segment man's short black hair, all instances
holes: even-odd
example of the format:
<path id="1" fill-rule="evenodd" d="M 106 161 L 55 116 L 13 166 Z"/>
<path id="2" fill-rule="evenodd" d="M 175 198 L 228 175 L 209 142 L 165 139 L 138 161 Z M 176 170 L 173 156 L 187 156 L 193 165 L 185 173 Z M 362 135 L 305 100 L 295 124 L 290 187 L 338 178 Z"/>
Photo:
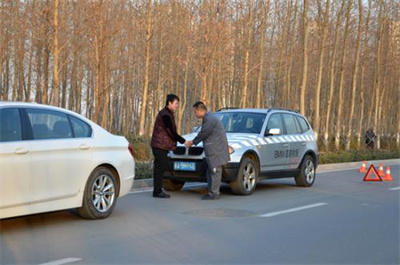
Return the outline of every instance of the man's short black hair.
<path id="1" fill-rule="evenodd" d="M 203 102 L 199 101 L 197 102 L 193 105 L 193 108 L 197 109 L 201 109 L 207 111 L 207 107 L 206 106 Z"/>
<path id="2" fill-rule="evenodd" d="M 169 102 L 173 103 L 175 100 L 180 101 L 179 97 L 177 95 L 173 94 L 168 94 L 166 100 L 166 105 L 167 107 Z"/>

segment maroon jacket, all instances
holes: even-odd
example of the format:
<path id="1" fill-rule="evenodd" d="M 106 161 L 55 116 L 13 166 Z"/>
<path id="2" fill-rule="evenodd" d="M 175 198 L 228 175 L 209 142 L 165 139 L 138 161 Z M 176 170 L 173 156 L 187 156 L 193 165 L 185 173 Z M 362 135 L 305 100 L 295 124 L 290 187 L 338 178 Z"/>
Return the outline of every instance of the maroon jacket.
<path id="1" fill-rule="evenodd" d="M 160 111 L 157 116 L 155 123 L 151 140 L 151 147 L 169 151 L 170 150 L 175 150 L 177 142 L 184 143 L 186 140 L 176 133 L 176 126 L 173 113 L 166 107 Z"/>

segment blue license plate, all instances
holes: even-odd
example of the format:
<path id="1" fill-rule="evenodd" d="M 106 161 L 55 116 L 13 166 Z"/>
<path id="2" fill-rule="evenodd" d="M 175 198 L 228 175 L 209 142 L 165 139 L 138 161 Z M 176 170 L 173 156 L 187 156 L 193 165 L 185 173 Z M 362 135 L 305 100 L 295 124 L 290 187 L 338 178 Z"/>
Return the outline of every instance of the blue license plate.
<path id="1" fill-rule="evenodd" d="M 194 162 L 174 162 L 174 170 L 179 171 L 196 171 L 196 163 Z"/>

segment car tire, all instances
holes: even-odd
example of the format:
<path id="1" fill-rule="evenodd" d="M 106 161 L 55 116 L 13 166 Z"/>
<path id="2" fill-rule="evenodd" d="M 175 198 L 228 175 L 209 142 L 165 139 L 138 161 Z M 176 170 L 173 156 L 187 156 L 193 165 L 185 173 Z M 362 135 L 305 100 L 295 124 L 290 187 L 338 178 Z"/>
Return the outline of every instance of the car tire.
<path id="1" fill-rule="evenodd" d="M 97 167 L 91 174 L 86 184 L 84 193 L 83 198 L 83 202 L 82 207 L 77 209 L 79 215 L 86 219 L 102 219 L 108 217 L 112 212 L 116 204 L 119 188 L 118 182 L 116 181 L 116 177 L 114 172 L 109 169 L 105 167 Z"/>
<path id="2" fill-rule="evenodd" d="M 243 195 L 249 195 L 253 193 L 257 184 L 259 169 L 257 163 L 252 159 L 247 157 L 242 160 L 239 168 L 237 177 L 234 181 L 230 182 L 231 189 L 234 194 Z"/>
<path id="3" fill-rule="evenodd" d="M 312 157 L 308 155 L 306 155 L 303 160 L 301 165 L 299 174 L 295 177 L 295 181 L 297 186 L 305 187 L 309 187 L 312 186 L 315 180 L 316 173 L 315 168 L 315 163 Z"/>
<path id="4" fill-rule="evenodd" d="M 167 191 L 177 191 L 181 190 L 185 183 L 184 181 L 180 181 L 167 179 L 163 179 L 163 188 Z"/>

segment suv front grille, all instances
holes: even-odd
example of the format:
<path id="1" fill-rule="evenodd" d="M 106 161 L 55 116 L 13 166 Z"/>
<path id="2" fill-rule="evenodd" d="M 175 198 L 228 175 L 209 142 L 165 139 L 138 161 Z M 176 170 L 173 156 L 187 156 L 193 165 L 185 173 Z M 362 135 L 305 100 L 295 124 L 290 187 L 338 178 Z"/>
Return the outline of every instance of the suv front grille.
<path id="1" fill-rule="evenodd" d="M 173 151 L 174 154 L 179 155 L 184 155 L 186 150 L 186 148 L 184 147 L 177 147 L 176 150 Z"/>
<path id="2" fill-rule="evenodd" d="M 205 148 L 201 147 L 190 147 L 189 150 L 188 154 L 194 156 L 198 156 L 202 154 L 203 153 L 203 149 Z"/>

